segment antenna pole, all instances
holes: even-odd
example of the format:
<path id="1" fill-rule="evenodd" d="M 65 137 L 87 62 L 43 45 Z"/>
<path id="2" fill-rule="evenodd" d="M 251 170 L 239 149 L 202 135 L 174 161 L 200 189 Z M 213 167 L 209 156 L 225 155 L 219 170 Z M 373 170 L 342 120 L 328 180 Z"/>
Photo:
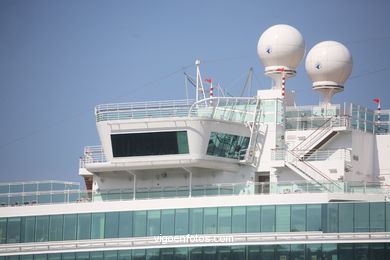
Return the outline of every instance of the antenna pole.
<path id="1" fill-rule="evenodd" d="M 200 97 L 199 93 L 202 92 L 203 94 L 203 100 L 205 97 L 202 81 L 200 70 L 200 60 L 196 60 L 195 62 L 196 68 L 196 74 L 197 72 L 196 79 L 196 101 L 199 101 Z"/>

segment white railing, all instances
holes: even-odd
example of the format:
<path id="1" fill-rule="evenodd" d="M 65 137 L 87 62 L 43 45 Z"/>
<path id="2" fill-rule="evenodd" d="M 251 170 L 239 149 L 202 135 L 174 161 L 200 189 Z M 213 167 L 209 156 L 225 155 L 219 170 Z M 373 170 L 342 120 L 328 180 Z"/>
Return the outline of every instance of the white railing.
<path id="1" fill-rule="evenodd" d="M 296 151 L 304 151 L 310 149 L 310 148 L 321 140 L 327 137 L 327 135 L 334 129 L 332 128 L 341 127 L 346 127 L 348 128 L 350 124 L 350 118 L 345 116 L 340 117 L 336 116 L 337 117 L 332 117 L 328 119 L 327 120 L 324 124 L 314 131 L 300 143 L 291 150 Z"/>
<path id="2" fill-rule="evenodd" d="M 189 117 L 196 117 L 221 120 L 241 123 L 252 122 L 254 121 L 258 102 L 257 98 L 237 97 L 218 97 L 214 98 L 209 98 L 201 100 L 197 102 L 192 105 L 189 111 Z"/>
<path id="3" fill-rule="evenodd" d="M 106 250 L 127 250 L 138 249 L 161 248 L 191 247 L 214 246 L 253 245 L 286 244 L 330 243 L 384 243 L 389 241 L 390 237 L 390 232 L 373 232 L 339 233 L 324 233 L 320 231 L 307 232 L 280 232 L 246 233 L 213 234 L 195 235 L 178 235 L 173 239 L 168 241 L 164 240 L 159 240 L 159 236 L 120 238 L 85 240 L 75 240 L 44 242 L 4 244 L 0 245 L 0 256 L 55 253 L 78 252 L 88 252 Z M 199 239 L 199 236 L 208 237 L 210 239 Z M 224 240 L 214 239 L 222 236 Z"/>
<path id="4" fill-rule="evenodd" d="M 302 158 L 306 161 L 323 161 L 331 159 L 332 160 L 338 160 L 351 161 L 351 153 L 349 149 L 343 148 L 339 148 L 341 149 L 320 149 L 316 150 L 309 155 L 304 158 Z M 286 160 L 286 150 L 284 149 L 272 149 L 271 152 L 271 159 L 276 161 L 281 160 Z M 295 152 L 299 153 L 297 154 L 303 153 L 301 154 L 306 154 L 312 150 L 299 150 Z"/>
<path id="5" fill-rule="evenodd" d="M 97 146 L 88 146 L 84 147 L 84 156 L 80 157 L 80 168 L 84 168 L 86 163 L 100 163 L 107 162 L 107 160 L 102 147 L 103 146 L 99 145 Z"/>
<path id="6" fill-rule="evenodd" d="M 188 116 L 188 112 L 191 106 L 194 102 L 194 100 L 171 100 L 169 101 L 159 101 L 139 102 L 125 103 L 105 104 L 99 105 L 95 107 L 95 112 L 97 121 L 118 120 L 139 119 L 152 118 L 175 117 L 184 117 Z"/>

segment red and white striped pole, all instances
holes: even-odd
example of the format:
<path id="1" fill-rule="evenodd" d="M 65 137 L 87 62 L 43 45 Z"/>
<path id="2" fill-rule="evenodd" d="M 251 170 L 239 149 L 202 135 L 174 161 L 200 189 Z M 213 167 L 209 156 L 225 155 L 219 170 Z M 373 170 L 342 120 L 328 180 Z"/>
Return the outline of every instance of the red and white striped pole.
<path id="1" fill-rule="evenodd" d="M 210 86 L 209 97 L 212 98 L 213 98 L 213 90 L 212 79 L 205 79 L 206 82 L 210 83 Z M 213 100 L 211 98 L 210 102 L 211 105 L 213 102 Z"/>
<path id="2" fill-rule="evenodd" d="M 277 71 L 281 72 L 282 76 L 281 81 L 281 86 L 282 92 L 281 94 L 283 99 L 285 96 L 285 79 L 286 79 L 284 71 L 286 70 L 283 68 L 278 68 Z"/>
<path id="3" fill-rule="evenodd" d="M 381 110 L 380 99 L 373 99 L 374 102 L 378 103 L 377 112 L 377 118 L 379 122 L 380 120 L 380 114 Z"/>

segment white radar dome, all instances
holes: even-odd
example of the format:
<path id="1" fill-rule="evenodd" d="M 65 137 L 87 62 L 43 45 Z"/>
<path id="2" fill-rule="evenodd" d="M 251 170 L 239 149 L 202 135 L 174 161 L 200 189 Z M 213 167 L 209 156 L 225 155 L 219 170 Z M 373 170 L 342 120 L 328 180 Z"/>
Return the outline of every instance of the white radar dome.
<path id="1" fill-rule="evenodd" d="M 275 25 L 267 29 L 260 37 L 257 49 L 258 55 L 265 68 L 265 73 L 268 74 L 282 69 L 288 73 L 289 72 L 294 74 L 297 67 L 301 61 L 305 53 L 305 43 L 301 34 L 298 30 L 291 26 L 283 24 Z"/>
<path id="2" fill-rule="evenodd" d="M 305 64 L 306 70 L 313 83 L 313 89 L 324 87 L 335 88 L 343 88 L 345 82 L 351 74 L 353 64 L 352 57 L 348 49 L 341 43 L 334 41 L 325 41 L 315 45 L 309 52 L 307 55 Z"/>

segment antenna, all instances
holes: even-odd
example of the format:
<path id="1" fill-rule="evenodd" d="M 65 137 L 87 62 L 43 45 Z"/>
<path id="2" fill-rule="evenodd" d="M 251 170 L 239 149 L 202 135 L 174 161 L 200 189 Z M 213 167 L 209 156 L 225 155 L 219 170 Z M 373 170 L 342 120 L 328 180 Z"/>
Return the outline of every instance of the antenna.
<path id="1" fill-rule="evenodd" d="M 306 65 L 305 63 L 306 70 L 313 83 L 313 89 L 321 93 L 323 97 L 323 101 L 321 105 L 330 105 L 332 102 L 332 98 L 335 93 L 342 92 L 344 89 L 344 84 L 350 75 L 352 71 L 353 62 L 352 57 L 348 49 L 341 43 L 334 41 L 325 41 L 317 44 L 310 50 L 306 58 Z"/>
<path id="2" fill-rule="evenodd" d="M 296 75 L 296 69 L 305 54 L 305 45 L 304 40 L 300 32 L 292 26 L 281 24 L 280 25 L 276 25 L 269 28 L 262 34 L 259 40 L 257 50 L 259 57 L 265 68 L 265 74 L 273 79 L 275 83 L 274 84 L 273 89 L 281 89 L 281 96 L 284 97 L 284 83 L 285 79 Z"/>
<path id="3" fill-rule="evenodd" d="M 251 96 L 252 83 L 253 77 L 253 69 L 254 68 L 250 67 L 244 86 L 241 93 L 241 97 L 243 97 L 245 94 L 246 89 L 248 86 L 248 96 Z"/>
<path id="4" fill-rule="evenodd" d="M 200 60 L 196 60 L 195 62 L 196 68 L 196 101 L 199 101 L 201 97 L 202 94 L 204 100 L 206 98 L 204 89 L 201 76 L 200 69 L 200 64 L 201 64 Z"/>

